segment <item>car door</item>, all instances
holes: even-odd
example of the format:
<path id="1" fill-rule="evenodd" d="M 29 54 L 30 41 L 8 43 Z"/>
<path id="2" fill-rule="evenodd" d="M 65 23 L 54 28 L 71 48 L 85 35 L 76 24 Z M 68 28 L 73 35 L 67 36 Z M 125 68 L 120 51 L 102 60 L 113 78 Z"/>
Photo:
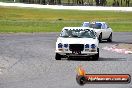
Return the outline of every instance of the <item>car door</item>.
<path id="1" fill-rule="evenodd" d="M 105 24 L 103 22 L 102 25 L 101 29 L 102 33 L 102 39 L 106 39 L 108 36 L 108 32 Z"/>
<path id="2" fill-rule="evenodd" d="M 106 39 L 109 38 L 109 37 L 111 33 L 111 28 L 109 28 L 109 27 L 105 22 L 104 26 L 105 24 L 106 34 Z"/>

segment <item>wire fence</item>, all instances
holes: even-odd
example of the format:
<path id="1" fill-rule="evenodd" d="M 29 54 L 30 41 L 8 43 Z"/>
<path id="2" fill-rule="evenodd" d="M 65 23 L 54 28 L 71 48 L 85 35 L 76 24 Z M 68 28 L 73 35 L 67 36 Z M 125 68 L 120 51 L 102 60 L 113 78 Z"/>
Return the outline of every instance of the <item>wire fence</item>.
<path id="1" fill-rule="evenodd" d="M 119 6 L 132 7 L 132 0 L 0 0 L 0 2 L 8 2 L 12 3 L 10 2 L 23 3 L 35 4 L 39 4 L 48 5 L 46 4 L 51 5 L 63 5 L 74 6 L 78 5 L 83 6 L 117 6 L 118 7 Z"/>

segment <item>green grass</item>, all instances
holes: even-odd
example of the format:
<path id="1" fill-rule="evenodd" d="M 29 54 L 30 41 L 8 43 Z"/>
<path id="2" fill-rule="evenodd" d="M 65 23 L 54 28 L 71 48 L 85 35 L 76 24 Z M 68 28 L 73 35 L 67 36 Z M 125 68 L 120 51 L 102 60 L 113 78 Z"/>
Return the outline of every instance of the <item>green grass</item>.
<path id="1" fill-rule="evenodd" d="M 120 31 L 132 32 L 132 12 L 128 12 L 110 11 L 88 11 L 70 10 L 58 10 L 44 9 L 40 9 L 22 8 L 18 8 L 4 7 L 0 7 L 0 31 L 1 33 L 14 32 L 59 32 L 63 27 L 68 26 L 81 26 L 82 22 L 87 21 L 103 21 L 108 22 L 113 31 L 119 32 Z"/>

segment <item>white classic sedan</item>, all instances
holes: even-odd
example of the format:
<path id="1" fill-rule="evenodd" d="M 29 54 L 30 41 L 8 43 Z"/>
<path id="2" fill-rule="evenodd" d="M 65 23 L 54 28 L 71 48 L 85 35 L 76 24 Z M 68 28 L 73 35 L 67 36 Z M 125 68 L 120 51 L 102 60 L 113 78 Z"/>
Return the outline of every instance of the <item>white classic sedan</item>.
<path id="1" fill-rule="evenodd" d="M 99 42 L 102 42 L 102 40 L 107 40 L 108 42 L 112 42 L 112 30 L 108 25 L 106 22 L 90 22 L 92 23 L 88 22 L 83 22 L 82 27 L 88 27 L 95 31 L 99 40 Z"/>
<path id="2" fill-rule="evenodd" d="M 89 29 L 88 27 L 64 27 L 61 32 L 59 37 L 57 38 L 56 47 L 55 54 L 56 52 L 55 59 L 57 60 L 61 60 L 61 58 L 66 57 L 68 58 L 73 57 L 87 57 L 89 60 L 88 56 L 92 56 L 93 60 L 98 60 L 99 56 L 99 46 L 98 39 L 94 31 Z"/>

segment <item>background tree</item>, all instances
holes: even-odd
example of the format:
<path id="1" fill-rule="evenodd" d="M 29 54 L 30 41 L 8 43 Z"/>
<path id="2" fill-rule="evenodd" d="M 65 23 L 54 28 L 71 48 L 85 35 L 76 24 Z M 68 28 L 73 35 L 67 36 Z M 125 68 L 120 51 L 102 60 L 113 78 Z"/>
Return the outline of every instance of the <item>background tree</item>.
<path id="1" fill-rule="evenodd" d="M 121 2 L 121 7 L 122 5 L 122 0 L 121 0 L 120 4 Z"/>
<path id="2" fill-rule="evenodd" d="M 96 6 L 99 6 L 99 0 L 95 0 L 96 4 Z"/>

